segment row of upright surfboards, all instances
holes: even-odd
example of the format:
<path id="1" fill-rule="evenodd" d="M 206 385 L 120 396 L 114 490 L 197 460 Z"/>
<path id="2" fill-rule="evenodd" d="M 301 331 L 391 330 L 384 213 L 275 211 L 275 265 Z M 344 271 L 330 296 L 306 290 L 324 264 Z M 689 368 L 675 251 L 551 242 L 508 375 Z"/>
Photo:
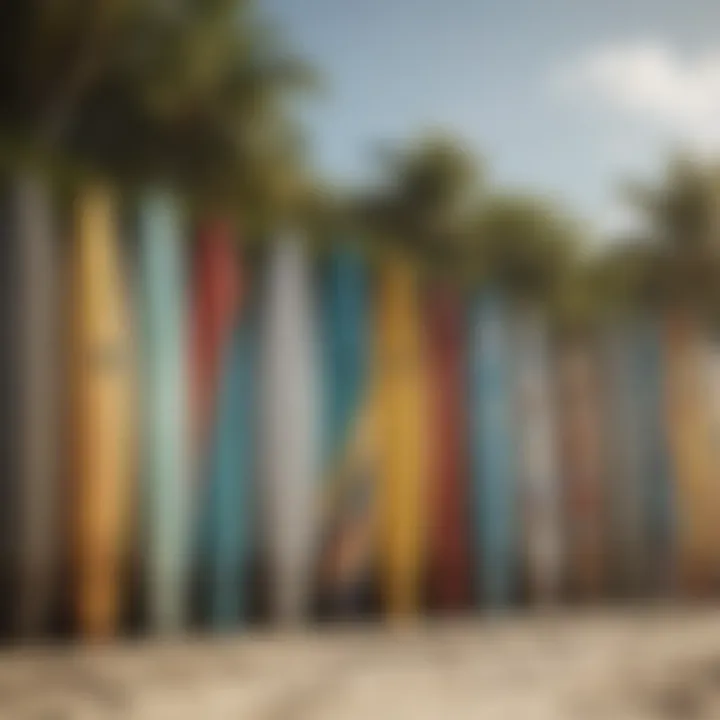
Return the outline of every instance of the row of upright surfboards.
<path id="1" fill-rule="evenodd" d="M 341 245 L 316 265 L 298 238 L 286 233 L 267 246 L 263 263 L 248 267 L 228 223 L 208 220 L 190 234 L 175 203 L 165 195 L 148 196 L 122 217 L 111 193 L 98 186 L 78 194 L 65 231 L 42 182 L 27 174 L 4 189 L 1 216 L 2 445 L 0 483 L 0 616 L 7 630 L 26 635 L 46 633 L 60 609 L 86 637 L 108 637 L 122 624 L 130 577 L 147 627 L 157 632 L 179 632 L 198 613 L 209 626 L 225 630 L 246 622 L 263 586 L 266 610 L 277 623 L 298 623 L 321 607 L 331 616 L 356 617 L 373 605 L 373 588 L 389 616 L 412 616 L 427 602 L 436 609 L 502 608 L 524 596 L 538 602 L 666 594 L 679 587 L 701 595 L 716 589 L 720 567 L 720 534 L 715 517 L 720 486 L 720 349 L 688 316 L 628 321 L 600 331 L 557 339 L 539 308 L 511 302 L 497 289 L 482 288 L 468 299 L 447 287 L 423 287 L 409 263 L 391 256 L 372 274 L 357 250 Z"/>

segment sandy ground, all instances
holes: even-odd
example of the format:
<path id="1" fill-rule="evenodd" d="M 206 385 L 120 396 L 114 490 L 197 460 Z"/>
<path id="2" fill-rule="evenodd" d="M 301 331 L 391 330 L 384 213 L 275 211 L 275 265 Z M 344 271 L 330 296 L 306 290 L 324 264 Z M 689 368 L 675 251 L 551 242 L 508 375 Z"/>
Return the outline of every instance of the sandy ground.
<path id="1" fill-rule="evenodd" d="M 426 718 L 456 720 L 641 720 L 648 718 L 687 720 L 720 719 L 720 611 L 695 611 L 525 616 L 392 627 L 333 628 L 290 634 L 255 634 L 230 638 L 131 643 L 81 648 L 21 648 L 0 653 L 0 718 L 50 720 L 110 718 L 294 720 L 422 720 Z"/>

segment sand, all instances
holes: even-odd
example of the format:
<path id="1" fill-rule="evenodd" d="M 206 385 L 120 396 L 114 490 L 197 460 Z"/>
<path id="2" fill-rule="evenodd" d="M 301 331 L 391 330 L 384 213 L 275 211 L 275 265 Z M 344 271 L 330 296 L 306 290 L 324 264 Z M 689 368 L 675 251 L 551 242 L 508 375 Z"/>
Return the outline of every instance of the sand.
<path id="1" fill-rule="evenodd" d="M 50 720 L 111 718 L 146 719 L 351 720 L 423 720 L 430 717 L 452 720 L 569 720 L 720 719 L 720 612 L 706 609 L 523 615 L 388 626 L 326 627 L 282 634 L 263 631 L 223 638 L 191 638 L 169 641 L 136 641 L 89 647 L 29 647 L 8 649 L 0 653 L 0 718 Z"/>

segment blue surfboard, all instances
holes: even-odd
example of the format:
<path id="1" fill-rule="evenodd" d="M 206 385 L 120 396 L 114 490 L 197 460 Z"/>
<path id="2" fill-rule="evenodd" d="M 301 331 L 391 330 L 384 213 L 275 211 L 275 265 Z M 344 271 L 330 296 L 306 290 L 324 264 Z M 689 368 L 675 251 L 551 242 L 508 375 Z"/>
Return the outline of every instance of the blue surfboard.
<path id="1" fill-rule="evenodd" d="M 479 600 L 493 609 L 504 607 L 512 602 L 515 592 L 517 561 L 517 495 L 512 430 L 512 393 L 509 326 L 505 303 L 501 293 L 487 288 L 475 299 L 471 313 L 472 323 L 470 336 L 471 428 L 473 502 L 474 506 L 475 582 Z"/>
<path id="2" fill-rule="evenodd" d="M 659 321 L 649 318 L 644 318 L 636 324 L 634 335 L 634 353 L 633 372 L 639 398 L 639 420 L 642 439 L 640 465 L 642 487 L 641 496 L 647 553 L 646 566 L 648 589 L 652 594 L 665 594 L 670 591 L 673 578 L 673 539 L 674 535 L 673 500 L 673 481 L 666 423 L 662 333 Z"/>
<path id="3" fill-rule="evenodd" d="M 615 327 L 606 337 L 607 363 L 606 423 L 611 467 L 610 477 L 611 521 L 615 580 L 619 594 L 640 597 L 670 581 L 667 573 L 671 550 L 670 505 L 670 466 L 664 425 L 663 376 L 659 329 L 649 318 L 634 318 Z"/>

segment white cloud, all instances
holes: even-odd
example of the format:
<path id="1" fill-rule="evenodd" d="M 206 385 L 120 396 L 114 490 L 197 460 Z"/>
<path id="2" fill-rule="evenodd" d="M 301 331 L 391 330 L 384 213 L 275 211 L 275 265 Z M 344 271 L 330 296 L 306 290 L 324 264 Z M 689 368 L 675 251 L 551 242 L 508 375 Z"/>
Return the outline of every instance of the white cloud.
<path id="1" fill-rule="evenodd" d="M 601 48 L 579 59 L 561 71 L 558 78 L 562 87 L 573 92 L 587 93 L 591 97 L 599 99 L 628 115 L 645 121 L 671 134 L 674 140 L 681 141 L 702 149 L 717 149 L 720 145 L 720 48 L 692 56 L 683 55 L 669 46 L 660 42 L 632 42 Z"/>

